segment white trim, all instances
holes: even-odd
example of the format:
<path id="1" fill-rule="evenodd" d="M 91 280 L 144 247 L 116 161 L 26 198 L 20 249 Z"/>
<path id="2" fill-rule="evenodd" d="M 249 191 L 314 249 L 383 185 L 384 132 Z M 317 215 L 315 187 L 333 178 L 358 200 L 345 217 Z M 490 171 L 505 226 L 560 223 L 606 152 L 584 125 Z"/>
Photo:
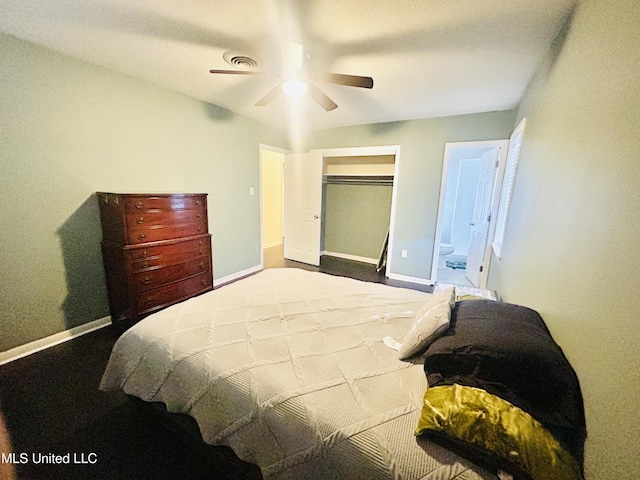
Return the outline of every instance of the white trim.
<path id="1" fill-rule="evenodd" d="M 378 263 L 378 259 L 371 258 L 348 254 L 326 251 L 326 250 L 321 252 L 321 255 L 324 255 L 344 259 L 356 261 L 364 263 L 372 264 L 377 265 Z"/>
<path id="2" fill-rule="evenodd" d="M 282 240 L 279 241 L 270 243 L 270 244 L 265 245 L 263 249 L 271 248 L 277 246 L 284 244 Z"/>
<path id="3" fill-rule="evenodd" d="M 226 284 L 242 278 L 253 274 L 263 270 L 263 263 L 238 272 L 214 280 L 214 288 L 222 286 Z"/>
<path id="4" fill-rule="evenodd" d="M 399 145 L 389 145 L 385 146 L 352 147 L 332 148 L 328 148 L 310 149 L 310 152 L 321 152 L 326 157 L 360 156 L 371 156 L 392 155 L 396 155 L 399 150 Z"/>
<path id="5" fill-rule="evenodd" d="M 8 350 L 0 353 L 0 366 L 54 346 L 80 336 L 102 328 L 111 325 L 111 317 L 107 316 L 90 322 L 55 334 Z"/>
<path id="6" fill-rule="evenodd" d="M 430 279 L 426 279 L 415 277 L 398 274 L 388 274 L 388 278 L 395 280 L 412 283 L 423 285 L 432 285 L 435 283 Z"/>
<path id="7" fill-rule="evenodd" d="M 385 275 L 391 279 L 391 275 L 394 275 L 392 265 L 393 265 L 394 239 L 396 213 L 399 178 L 400 156 L 400 145 L 392 147 L 383 147 L 386 148 L 395 148 L 394 177 L 392 191 L 391 207 L 390 218 L 390 222 L 388 236 L 389 234 L 387 249 Z"/>

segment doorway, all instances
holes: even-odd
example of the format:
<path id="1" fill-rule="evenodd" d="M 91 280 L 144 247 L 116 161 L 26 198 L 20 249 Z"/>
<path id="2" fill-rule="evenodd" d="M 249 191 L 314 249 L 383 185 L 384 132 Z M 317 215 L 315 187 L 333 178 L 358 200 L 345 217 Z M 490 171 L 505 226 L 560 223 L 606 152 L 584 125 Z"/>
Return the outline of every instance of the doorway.
<path id="1" fill-rule="evenodd" d="M 260 143 L 259 147 L 260 169 L 260 217 L 261 227 L 260 231 L 261 259 L 261 266 L 265 261 L 264 255 L 265 249 L 281 249 L 283 244 L 283 172 L 284 156 L 290 151 Z"/>
<path id="2" fill-rule="evenodd" d="M 487 267 L 490 254 L 490 239 L 493 233 L 493 219 L 497 207 L 496 186 L 499 173 L 504 167 L 508 144 L 508 140 L 447 143 L 445 149 L 439 206 L 433 257 L 431 280 L 460 285 L 485 288 L 487 277 Z"/>

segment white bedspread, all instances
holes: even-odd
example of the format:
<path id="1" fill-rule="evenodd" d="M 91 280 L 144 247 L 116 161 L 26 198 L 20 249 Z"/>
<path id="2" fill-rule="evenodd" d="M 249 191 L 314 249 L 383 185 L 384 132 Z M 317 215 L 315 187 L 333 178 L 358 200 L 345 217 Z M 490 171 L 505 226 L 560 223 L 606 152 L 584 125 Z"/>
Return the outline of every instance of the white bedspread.
<path id="1" fill-rule="evenodd" d="M 265 478 L 416 479 L 493 479 L 497 477 L 427 440 L 413 436 L 427 383 L 422 366 L 397 360 L 397 352 L 382 344 L 385 335 L 401 340 L 412 321 L 413 314 L 430 294 L 295 269 L 270 269 L 151 315 L 124 333 L 115 346 L 101 384 L 102 390 L 119 389 L 148 401 L 163 401 L 169 410 L 194 416 L 207 443 L 230 446 L 241 459 L 259 465 Z"/>

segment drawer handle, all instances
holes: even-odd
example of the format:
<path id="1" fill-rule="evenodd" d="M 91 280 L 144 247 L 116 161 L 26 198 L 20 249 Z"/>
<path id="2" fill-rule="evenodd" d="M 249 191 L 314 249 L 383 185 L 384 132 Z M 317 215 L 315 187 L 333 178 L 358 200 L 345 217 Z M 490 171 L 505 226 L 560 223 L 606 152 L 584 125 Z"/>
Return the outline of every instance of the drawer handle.
<path id="1" fill-rule="evenodd" d="M 151 297 L 147 297 L 145 301 L 146 304 L 150 304 L 154 303 L 154 299 Z"/>
<path id="2" fill-rule="evenodd" d="M 196 205 L 200 206 L 201 205 L 201 201 L 200 200 L 196 200 Z"/>
<path id="3" fill-rule="evenodd" d="M 141 240 L 146 238 L 146 234 L 142 233 L 138 235 L 138 238 Z"/>
<path id="4" fill-rule="evenodd" d="M 200 213 L 199 212 L 196 216 L 198 219 L 202 218 L 202 214 Z"/>
<path id="5" fill-rule="evenodd" d="M 203 260 L 202 262 L 200 262 L 199 266 L 202 270 L 203 269 L 206 267 L 206 264 Z"/>
<path id="6" fill-rule="evenodd" d="M 204 245 L 204 243 L 201 239 L 201 241 L 199 241 L 199 245 L 202 246 Z"/>
<path id="7" fill-rule="evenodd" d="M 146 285 L 150 284 L 151 282 L 150 276 L 149 278 L 148 276 L 143 278 L 143 282 L 142 283 Z"/>
<path id="8" fill-rule="evenodd" d="M 143 217 L 139 217 L 137 220 L 138 225 L 139 224 L 143 224 L 144 223 L 144 219 Z"/>
<path id="9" fill-rule="evenodd" d="M 203 228 L 204 227 L 199 226 L 201 227 L 198 227 L 197 231 L 200 232 L 202 232 Z"/>
<path id="10" fill-rule="evenodd" d="M 141 266 L 143 267 L 141 268 L 148 268 L 150 265 L 150 263 L 146 261 L 144 262 L 143 262 Z"/>
<path id="11" fill-rule="evenodd" d="M 146 250 L 142 250 L 141 255 L 144 257 L 148 256 L 148 251 Z"/>
<path id="12" fill-rule="evenodd" d="M 201 286 L 205 286 L 208 285 L 209 282 L 205 279 L 204 279 L 200 281 Z"/>
<path id="13" fill-rule="evenodd" d="M 136 204 L 136 208 L 138 209 L 142 209 L 144 205 L 144 203 L 140 201 L 139 200 Z"/>

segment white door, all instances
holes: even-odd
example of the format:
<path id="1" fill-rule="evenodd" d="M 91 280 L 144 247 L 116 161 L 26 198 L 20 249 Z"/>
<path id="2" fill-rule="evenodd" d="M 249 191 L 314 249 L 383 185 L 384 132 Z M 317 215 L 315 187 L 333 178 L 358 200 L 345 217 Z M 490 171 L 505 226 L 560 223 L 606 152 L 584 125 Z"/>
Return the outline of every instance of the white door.
<path id="1" fill-rule="evenodd" d="M 484 268 L 485 255 L 487 248 L 488 236 L 492 204 L 494 182 L 500 148 L 495 148 L 481 154 L 481 165 L 476 192 L 475 204 L 471 224 L 471 234 L 465 276 L 475 287 L 479 287 L 480 285 Z"/>
<path id="2" fill-rule="evenodd" d="M 322 153 L 314 152 L 299 154 L 289 154 L 284 156 L 284 254 L 285 258 L 309 264 L 318 266 L 320 262 L 320 248 L 322 189 L 323 159 Z"/>

